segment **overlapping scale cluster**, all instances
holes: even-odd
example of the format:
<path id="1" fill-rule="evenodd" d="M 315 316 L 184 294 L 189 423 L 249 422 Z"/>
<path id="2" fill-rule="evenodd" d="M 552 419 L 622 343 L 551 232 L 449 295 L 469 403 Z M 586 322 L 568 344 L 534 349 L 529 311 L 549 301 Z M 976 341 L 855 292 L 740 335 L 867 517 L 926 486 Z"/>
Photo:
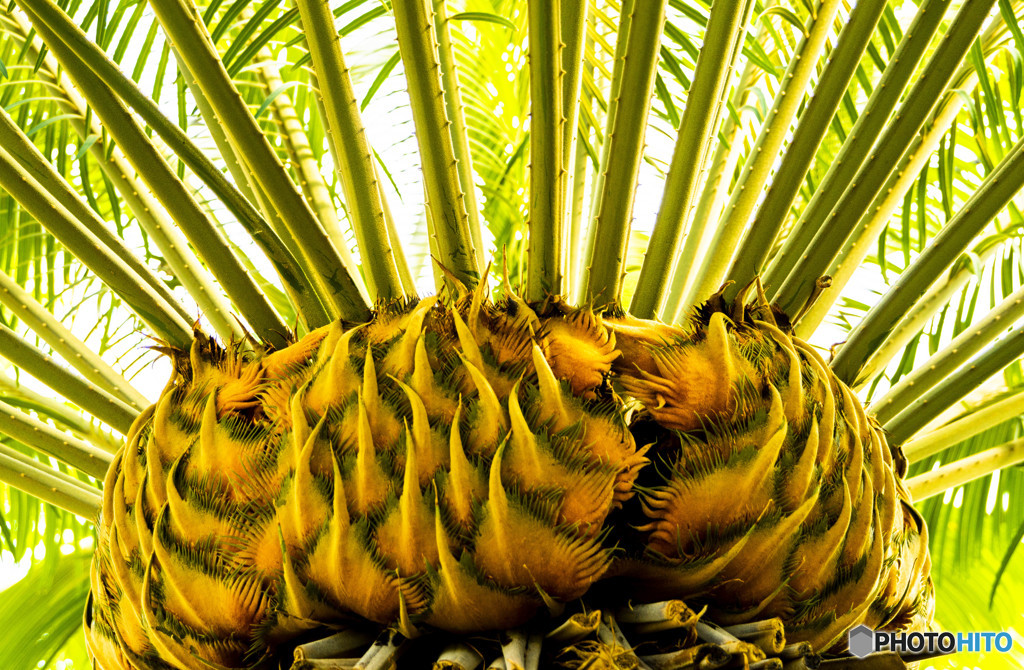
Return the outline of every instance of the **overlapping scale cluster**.
<path id="1" fill-rule="evenodd" d="M 529 306 L 510 291 L 499 305 L 490 304 L 481 290 L 444 307 L 434 299 L 381 309 L 366 325 L 334 324 L 276 352 L 225 351 L 203 337 L 176 358 L 176 373 L 157 404 L 140 415 L 107 477 L 87 622 L 88 645 L 99 669 L 193 669 L 261 667 L 281 647 L 313 628 L 347 625 L 354 617 L 413 634 L 418 628 L 470 633 L 518 626 L 549 606 L 582 597 L 598 579 L 613 577 L 630 600 L 678 598 L 707 607 L 711 620 L 726 625 L 771 617 L 783 619 L 789 639 L 828 649 L 859 622 L 879 629 L 929 626 L 932 601 L 926 531 L 901 483 L 902 457 L 887 446 L 881 429 L 811 347 L 787 334 L 764 304 L 751 312 L 709 302 L 686 329 L 568 308 L 556 298 Z"/>
<path id="2" fill-rule="evenodd" d="M 690 604 L 707 603 L 709 617 L 722 626 L 776 616 L 786 621 L 787 639 L 810 641 L 818 649 L 829 649 L 853 625 L 925 628 L 930 623 L 932 604 L 926 525 L 913 509 L 901 479 L 902 456 L 890 450 L 882 431 L 846 385 L 838 381 L 814 349 L 780 329 L 768 307 L 758 310 L 761 321 L 736 309 L 733 318 L 709 305 L 684 329 L 624 318 L 611 325 L 624 356 L 616 365 L 624 390 L 646 408 L 635 430 L 639 441 L 655 441 L 650 453 L 653 463 L 636 482 L 646 491 L 638 500 L 634 521 L 639 528 L 637 556 L 621 563 L 615 571 L 639 581 L 636 592 L 686 598 Z"/>
<path id="3" fill-rule="evenodd" d="M 634 496 L 633 482 L 645 461 L 606 382 L 616 353 L 613 338 L 597 316 L 549 301 L 542 317 L 514 296 L 495 307 L 479 292 L 449 309 L 431 299 L 381 310 L 369 324 L 347 328 L 339 323 L 312 333 L 286 349 L 263 355 L 221 349 L 203 337 L 177 358 L 176 373 L 157 404 L 139 417 L 108 475 L 86 620 L 89 649 L 99 669 L 258 667 L 279 646 L 306 630 L 358 617 L 411 632 L 420 625 L 456 632 L 501 629 L 524 622 L 546 604 L 578 598 L 607 571 L 613 554 L 605 532 L 606 516 Z"/>

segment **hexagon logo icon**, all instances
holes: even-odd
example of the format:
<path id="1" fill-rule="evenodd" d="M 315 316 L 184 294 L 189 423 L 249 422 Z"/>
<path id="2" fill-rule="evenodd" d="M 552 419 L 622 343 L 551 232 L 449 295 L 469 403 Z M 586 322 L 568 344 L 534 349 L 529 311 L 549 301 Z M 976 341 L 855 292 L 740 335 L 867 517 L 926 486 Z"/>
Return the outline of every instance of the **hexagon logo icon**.
<path id="1" fill-rule="evenodd" d="M 860 625 L 849 631 L 848 640 L 848 644 L 850 653 L 858 658 L 862 658 L 875 651 L 874 646 L 874 631 L 865 625 Z"/>

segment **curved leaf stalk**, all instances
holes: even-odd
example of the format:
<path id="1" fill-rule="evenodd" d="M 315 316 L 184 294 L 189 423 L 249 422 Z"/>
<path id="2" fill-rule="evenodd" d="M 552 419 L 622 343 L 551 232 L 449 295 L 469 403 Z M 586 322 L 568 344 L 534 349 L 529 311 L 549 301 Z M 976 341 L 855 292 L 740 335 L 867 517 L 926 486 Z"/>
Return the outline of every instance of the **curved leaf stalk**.
<path id="1" fill-rule="evenodd" d="M 582 274 L 576 276 L 580 278 L 576 302 L 588 301 L 587 289 L 589 268 L 593 261 L 596 230 L 596 216 L 604 188 L 611 146 L 611 138 L 619 104 L 623 77 L 623 70 L 630 28 L 636 0 L 621 0 L 620 20 L 616 37 L 615 50 L 606 108 L 605 123 L 601 153 L 592 189 L 589 219 L 586 229 L 586 239 L 583 245 Z"/>
<path id="2" fill-rule="evenodd" d="M 945 383 L 936 386 L 908 405 L 902 412 L 885 424 L 892 444 L 901 444 L 913 437 L 933 420 L 977 388 L 989 378 L 1018 358 L 1024 350 L 1024 327 L 1019 327 L 1008 333 L 990 347 L 946 377 Z"/>
<path id="3" fill-rule="evenodd" d="M 373 157 L 359 111 L 357 98 L 353 90 L 348 68 L 345 63 L 329 4 L 318 0 L 296 0 L 306 41 L 312 58 L 313 67 L 320 85 L 314 93 L 321 98 L 325 112 L 324 123 L 328 133 L 334 137 L 336 169 L 344 194 L 350 221 L 358 242 L 361 260 L 371 298 L 385 300 L 403 297 L 403 292 L 385 222 L 380 190 L 373 164 Z M 343 237 L 336 240 L 341 246 L 345 244 Z"/>
<path id="4" fill-rule="evenodd" d="M 842 290 L 868 255 L 891 216 L 902 204 L 903 198 L 934 151 L 940 144 L 943 136 L 954 123 L 966 100 L 964 95 L 949 95 L 915 142 L 907 151 L 831 265 L 827 273 L 831 278 L 831 285 L 820 293 L 794 327 L 796 334 L 804 338 L 813 333 L 824 319 Z M 965 63 L 954 77 L 955 88 L 966 93 L 974 89 L 979 78 L 973 65 Z M 1007 30 L 1006 24 L 998 17 L 994 17 L 980 39 L 986 50 L 992 47 Z"/>
<path id="5" fill-rule="evenodd" d="M 540 301 L 548 294 L 560 294 L 562 285 L 562 254 L 564 203 L 567 176 L 563 159 L 565 118 L 561 100 L 563 87 L 560 20 L 561 16 L 560 0 L 530 0 L 528 4 L 529 29 L 530 111 L 530 175 L 527 300 Z"/>
<path id="6" fill-rule="evenodd" d="M 1017 393 L 1009 397 L 955 419 L 949 423 L 926 434 L 910 440 L 903 444 L 903 451 L 909 461 L 915 463 L 923 460 L 986 430 L 1024 414 L 1024 393 Z"/>
<path id="7" fill-rule="evenodd" d="M 908 479 L 906 485 L 914 501 L 920 501 L 955 487 L 963 485 L 1005 468 L 1024 462 L 1024 439 L 1018 439 L 971 456 L 942 466 L 934 470 Z"/>
<path id="8" fill-rule="evenodd" d="M 168 309 L 177 312 L 180 317 L 187 320 L 189 315 L 164 282 L 160 280 L 150 268 L 139 260 L 125 245 L 122 239 L 110 232 L 105 223 L 100 217 L 64 179 L 15 123 L 5 110 L 0 109 L 0 143 L 42 187 L 60 201 L 77 220 L 128 267 L 138 278 L 146 283 L 161 297 Z"/>
<path id="9" fill-rule="evenodd" d="M 329 236 L 334 242 L 345 268 L 353 278 L 360 276 L 358 265 L 353 257 L 338 218 L 336 209 L 327 185 L 314 155 L 304 128 L 287 93 L 283 90 L 274 98 L 272 109 L 281 128 L 283 144 L 298 172 L 299 184 Z M 278 90 L 283 84 L 277 67 L 271 64 L 270 51 L 263 49 L 258 56 L 266 63 L 257 71 L 267 88 L 268 94 Z M 361 283 L 356 283 L 364 300 L 370 300 Z"/>
<path id="10" fill-rule="evenodd" d="M 1003 300 L 981 320 L 954 338 L 945 346 L 890 388 L 886 393 L 871 404 L 870 411 L 880 423 L 885 424 L 903 410 L 906 406 L 939 383 L 947 376 L 1005 331 L 1008 326 L 1024 315 L 1024 286 Z"/>
<path id="11" fill-rule="evenodd" d="M 418 295 L 418 290 L 402 246 L 390 206 L 384 192 L 384 183 L 380 177 L 380 169 L 375 163 L 374 167 L 376 174 L 378 187 L 382 190 L 381 201 L 383 206 L 384 218 L 388 234 L 404 293 L 407 296 L 413 297 Z"/>
<path id="12" fill-rule="evenodd" d="M 900 353 L 910 340 L 918 334 L 944 305 L 976 275 L 975 269 L 965 262 L 961 262 L 949 273 L 940 278 L 906 314 L 891 331 L 888 336 L 870 356 L 864 364 L 854 388 L 858 390 Z M 978 265 L 983 264 L 999 247 L 992 246 L 978 254 L 979 258 Z"/>
<path id="13" fill-rule="evenodd" d="M 665 15 L 666 0 L 644 0 L 634 3 L 622 71 L 622 81 L 631 83 L 628 95 L 621 87 L 617 94 L 619 98 L 611 133 L 605 140 L 608 147 L 608 158 L 595 221 L 594 245 L 589 266 L 585 269 L 586 296 L 596 304 L 611 304 L 619 300 L 637 180 L 644 151 L 644 142 L 659 53 L 660 41 Z"/>
<path id="14" fill-rule="evenodd" d="M 292 181 L 231 80 L 202 22 L 190 0 L 166 0 L 152 5 L 155 15 L 225 129 L 241 160 L 251 171 L 259 185 L 282 214 L 282 218 L 300 248 L 319 296 L 334 314 L 353 321 L 364 321 L 370 314 L 351 275 L 346 271 L 336 250 L 305 200 Z"/>
<path id="15" fill-rule="evenodd" d="M 67 399 L 99 420 L 123 434 L 127 434 L 138 412 L 122 401 L 93 386 L 68 371 L 37 349 L 25 342 L 6 326 L 0 325 L 0 340 L 2 356 L 16 366 L 47 385 L 59 396 Z"/>
<path id="16" fill-rule="evenodd" d="M 81 59 L 31 10 L 25 10 L 41 37 L 103 123 L 105 128 L 170 215 L 178 224 L 256 333 L 266 341 L 284 345 L 287 327 L 280 319 L 231 250 L 219 229 L 198 204 L 186 186 L 170 167 L 151 140 L 121 103 Z M 50 0 L 21 0 L 23 10 L 29 2 L 46 2 Z"/>
<path id="17" fill-rule="evenodd" d="M 704 171 L 709 150 L 718 128 L 722 106 L 729 89 L 734 60 L 738 56 L 754 1 L 719 0 L 713 5 L 680 125 L 661 205 L 641 268 L 637 286 L 630 307 L 630 313 L 641 318 L 652 318 L 659 313 L 668 287 L 665 280 L 676 257 L 699 180 Z"/>
<path id="18" fill-rule="evenodd" d="M 0 432 L 97 479 L 103 479 L 114 455 L 98 448 L 38 420 L 0 400 Z"/>
<path id="19" fill-rule="evenodd" d="M 0 481 L 42 500 L 90 521 L 95 521 L 102 505 L 102 496 L 98 491 L 89 489 L 58 470 L 28 458 L 5 446 L 0 445 Z"/>
<path id="20" fill-rule="evenodd" d="M 949 97 L 933 120 L 907 152 L 894 173 L 890 177 L 826 273 L 831 277 L 831 285 L 818 294 L 814 302 L 795 324 L 794 329 L 797 335 L 804 338 L 815 330 L 828 313 L 835 301 L 856 270 L 870 253 L 879 236 L 892 215 L 901 206 L 902 201 L 945 134 L 955 121 L 964 103 L 963 97 L 955 95 Z"/>
<path id="21" fill-rule="evenodd" d="M 40 460 L 20 451 L 5 443 L 0 443 L 0 453 L 11 461 L 19 463 L 25 466 L 37 468 L 47 472 L 52 471 L 52 476 L 66 486 L 79 489 L 86 493 L 101 495 L 100 490 L 72 474 L 50 466 L 45 456 Z M 31 444 L 20 444 L 19 446 L 33 448 Z"/>
<path id="22" fill-rule="evenodd" d="M 995 0 L 966 0 L 921 75 L 916 81 L 892 121 L 855 175 L 802 256 L 778 290 L 775 299 L 786 314 L 796 314 L 804 306 L 818 278 L 823 275 L 904 154 L 913 143 L 920 129 L 940 100 L 947 92 L 955 74 L 974 41 Z"/>
<path id="23" fill-rule="evenodd" d="M 902 95 L 940 24 L 950 0 L 923 0 L 890 61 L 828 170 L 784 242 L 781 249 L 770 262 L 763 278 L 768 298 L 774 298 L 781 285 L 808 248 L 816 233 L 821 229 L 830 213 L 854 178 L 900 100 Z"/>
<path id="24" fill-rule="evenodd" d="M 124 406 L 123 411 L 130 416 L 129 422 L 150 402 L 87 345 L 70 332 L 63 324 L 5 273 L 0 272 L 0 303 L 49 345 L 52 349 L 75 369 L 106 398 Z M 30 372 L 42 381 L 46 381 L 49 375 L 40 377 Z M 64 387 L 54 389 L 63 394 Z M 9 352 L 5 350 L 1 353 L 6 357 Z"/>
<path id="25" fill-rule="evenodd" d="M 569 227 L 566 246 L 568 258 L 567 264 L 568 274 L 563 278 L 566 295 L 575 295 L 578 291 L 583 249 L 583 213 L 585 201 L 585 191 L 588 168 L 589 155 L 582 143 L 576 143 L 575 150 L 572 185 L 570 190 L 571 200 Z"/>
<path id="26" fill-rule="evenodd" d="M 476 193 L 475 174 L 470 150 L 456 64 L 453 51 L 446 7 L 447 0 L 432 0 L 434 29 L 438 44 L 438 55 L 446 113 L 450 121 L 454 155 L 457 162 L 458 174 L 467 212 L 468 224 L 477 258 L 476 263 L 479 268 L 486 267 L 487 260 L 482 238 L 482 223 Z"/>
<path id="27" fill-rule="evenodd" d="M 687 295 L 686 303 L 695 304 L 706 299 L 718 289 L 726 275 L 727 268 L 739 240 L 770 176 L 772 168 L 785 141 L 790 126 L 804 100 L 804 92 L 816 71 L 818 59 L 825 45 L 842 0 L 821 0 L 805 27 L 804 34 L 796 48 L 764 124 L 749 154 L 738 181 L 711 240 L 709 251 L 704 257 L 695 280 Z"/>
<path id="28" fill-rule="evenodd" d="M 417 141 L 422 164 L 426 202 L 433 225 L 438 258 L 453 275 L 469 289 L 475 288 L 483 271 L 479 266 L 471 232 L 453 146 L 451 125 L 446 115 L 436 40 L 430 14 L 429 0 L 396 0 L 392 3 L 401 57 L 405 68 Z"/>
<path id="29" fill-rule="evenodd" d="M 20 383 L 5 373 L 0 373 L 0 395 L 11 405 L 44 415 L 55 423 L 82 437 L 91 443 L 99 445 L 106 439 L 112 439 L 111 435 L 94 423 L 91 423 L 81 411 L 64 402 L 62 398 L 44 396 Z"/>
<path id="30" fill-rule="evenodd" d="M 740 243 L 726 277 L 734 282 L 726 291 L 725 298 L 730 301 L 759 274 L 780 232 L 833 119 L 845 94 L 887 4 L 887 0 L 863 0 L 855 5 L 819 78 L 814 93 L 800 117 L 786 151 L 769 187 Z"/>
<path id="31" fill-rule="evenodd" d="M 179 126 L 164 115 L 153 101 L 143 94 L 134 82 L 122 73 L 117 66 L 50 0 L 23 0 L 21 7 L 31 16 L 43 21 L 77 56 L 85 61 L 95 74 L 82 72 L 81 76 L 93 82 L 88 87 L 80 89 L 88 96 L 90 105 L 95 105 L 97 96 L 117 101 L 108 91 L 113 92 L 132 107 L 161 138 L 173 152 L 203 180 L 237 218 L 268 257 L 281 277 L 283 283 L 299 293 L 313 290 L 298 264 L 253 206 L 224 176 L 221 172 L 186 135 Z M 24 36 L 29 34 L 28 28 L 15 16 Z M 97 76 L 109 87 L 109 91 L 94 81 Z M 112 108 L 123 110 L 119 101 Z"/>
<path id="32" fill-rule="evenodd" d="M 38 184 L 4 148 L 0 146 L 0 187 L 7 191 L 17 202 L 64 245 L 66 249 L 80 260 L 125 301 L 152 330 L 158 336 L 173 346 L 186 347 L 192 338 L 191 327 L 178 313 L 170 309 L 155 291 L 143 281 L 89 231 L 51 194 Z"/>
<path id="33" fill-rule="evenodd" d="M 840 378 L 848 382 L 861 379 L 863 365 L 904 315 L 935 281 L 966 249 L 972 240 L 1009 202 L 1024 185 L 1024 139 L 1021 139 L 989 174 L 960 210 L 922 252 L 851 332 L 849 338 L 832 363 L 832 368 Z"/>
<path id="34" fill-rule="evenodd" d="M 669 322 L 677 322 L 686 316 L 688 303 L 682 300 L 699 269 L 698 259 L 703 257 L 710 242 L 714 222 L 719 220 L 738 164 L 744 147 L 740 137 L 742 126 L 739 117 L 730 114 L 725 117 L 723 125 L 718 134 L 718 143 L 710 162 L 696 207 L 683 236 L 680 250 L 674 263 L 670 290 L 664 301 L 661 317 Z M 752 60 L 748 59 L 734 91 L 730 106 L 741 114 L 754 84 L 761 75 L 760 67 Z M 757 34 L 758 41 L 763 35 L 765 30 L 763 22 Z"/>
<path id="35" fill-rule="evenodd" d="M 579 122 L 583 76 L 583 63 L 585 58 L 586 26 L 588 20 L 589 0 L 560 0 L 561 64 L 562 148 L 563 201 L 562 236 L 560 244 L 562 253 L 560 264 L 563 269 L 561 292 L 571 296 L 575 286 L 573 269 L 577 252 L 579 229 L 579 218 L 573 218 L 577 202 L 576 191 L 585 187 L 582 182 L 577 186 L 577 179 L 585 179 L 586 167 L 579 167 L 579 153 L 577 149 L 577 138 L 580 131 Z"/>
<path id="36" fill-rule="evenodd" d="M 293 260 L 302 257 L 301 251 L 278 212 L 251 173 L 242 163 L 236 151 L 213 110 L 191 73 L 175 52 L 181 76 L 192 93 L 197 107 L 210 135 L 240 191 L 249 202 L 257 204 L 270 223 L 267 229 L 270 236 L 263 239 L 270 239 L 278 250 L 276 254 Z M 328 324 L 331 320 L 326 307 L 322 302 L 305 270 L 299 265 L 283 268 L 275 263 L 275 267 L 281 280 L 285 292 L 295 307 L 298 317 L 310 329 Z M 365 290 L 360 282 L 356 282 L 361 296 L 366 299 Z M 267 249 L 261 245 L 261 249 L 266 253 Z"/>

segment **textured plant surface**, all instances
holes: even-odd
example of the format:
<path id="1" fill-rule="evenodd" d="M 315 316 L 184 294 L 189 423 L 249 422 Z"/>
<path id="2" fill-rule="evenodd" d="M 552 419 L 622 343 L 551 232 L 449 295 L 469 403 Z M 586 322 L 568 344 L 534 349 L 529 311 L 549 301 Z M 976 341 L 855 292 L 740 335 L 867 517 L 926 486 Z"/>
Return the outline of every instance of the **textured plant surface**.
<path id="1" fill-rule="evenodd" d="M 827 666 L 851 626 L 1000 630 L 1019 625 L 1019 546 L 1024 527 L 1021 421 L 1022 217 L 1018 193 L 1024 182 L 1020 0 L 293 0 L 13 0 L 0 6 L 0 352 L 0 534 L 4 550 L 30 567 L 29 577 L 0 595 L 0 660 L 14 668 L 87 664 L 85 639 L 100 668 L 398 665 L 569 667 Z M 961 661 L 994 670 L 1021 659 L 989 654 Z"/>

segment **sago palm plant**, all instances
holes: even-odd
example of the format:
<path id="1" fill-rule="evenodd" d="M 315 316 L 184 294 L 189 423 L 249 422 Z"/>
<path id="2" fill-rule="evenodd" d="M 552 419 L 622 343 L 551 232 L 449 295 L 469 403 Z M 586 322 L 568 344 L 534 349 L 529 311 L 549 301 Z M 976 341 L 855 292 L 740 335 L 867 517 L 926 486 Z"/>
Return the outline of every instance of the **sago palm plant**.
<path id="1" fill-rule="evenodd" d="M 6 483 L 1 532 L 15 557 L 41 542 L 50 557 L 32 571 L 50 597 L 19 583 L 0 610 L 18 659 L 49 662 L 76 628 L 81 607 L 89 660 L 96 669 L 487 667 L 713 668 L 900 667 L 921 657 L 840 659 L 851 627 L 926 631 L 968 620 L 935 618 L 935 583 L 957 603 L 977 596 L 946 573 L 982 551 L 993 605 L 1021 534 L 1020 364 L 1024 266 L 1018 256 L 1024 220 L 1014 198 L 1024 183 L 1024 43 L 1017 0 L 755 0 L 263 0 L 13 0 L 0 7 L 0 259 L 0 353 L 10 364 L 0 383 L 0 480 Z M 30 600 L 55 629 L 41 636 L 42 618 L 15 611 Z"/>

